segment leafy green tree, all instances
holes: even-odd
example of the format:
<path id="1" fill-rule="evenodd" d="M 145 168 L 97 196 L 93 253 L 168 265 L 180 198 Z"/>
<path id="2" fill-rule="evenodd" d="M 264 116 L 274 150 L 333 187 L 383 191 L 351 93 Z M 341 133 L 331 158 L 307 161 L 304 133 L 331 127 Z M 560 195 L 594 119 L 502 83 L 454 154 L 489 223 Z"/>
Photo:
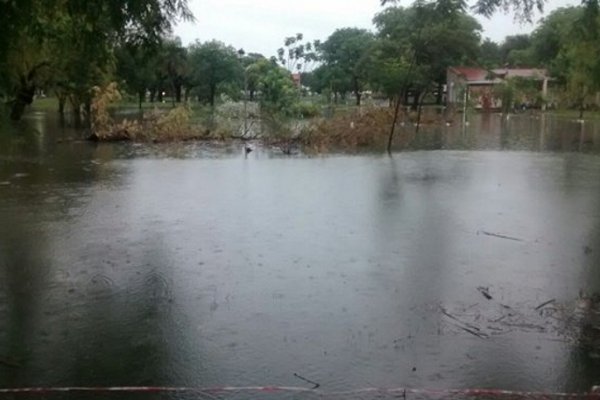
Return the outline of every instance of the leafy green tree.
<path id="1" fill-rule="evenodd" d="M 291 71 L 296 71 L 301 72 L 311 68 L 318 59 L 318 52 L 321 44 L 319 40 L 303 42 L 304 36 L 302 33 L 298 33 L 294 36 L 291 36 L 284 39 L 284 47 L 278 49 L 277 54 L 277 58 L 283 67 Z"/>
<path id="2" fill-rule="evenodd" d="M 531 50 L 532 41 L 530 35 L 526 34 L 518 34 L 520 35 L 507 36 L 500 46 L 500 51 L 503 65 L 517 66 L 520 64 L 526 64 L 530 61 L 528 58 L 532 57 Z"/>
<path id="3" fill-rule="evenodd" d="M 190 46 L 188 60 L 189 58 L 190 77 L 198 96 L 199 101 L 204 101 L 214 107 L 216 97 L 225 85 L 236 83 L 240 89 L 243 78 L 243 70 L 239 58 L 238 52 L 232 46 L 227 46 L 221 42 L 217 41 L 212 41 L 203 43 L 197 42 Z"/>
<path id="4" fill-rule="evenodd" d="M 552 76 L 562 82 L 566 81 L 568 58 L 565 53 L 565 48 L 572 46 L 572 37 L 577 36 L 573 31 L 574 27 L 579 25 L 584 15 L 584 9 L 581 7 L 569 7 L 556 10 L 540 21 L 538 28 L 532 34 L 532 49 L 538 64 L 549 69 Z"/>
<path id="5" fill-rule="evenodd" d="M 489 17 L 499 10 L 508 11 L 506 10 L 513 9 L 518 17 L 524 20 L 531 21 L 535 11 L 542 12 L 544 4 L 547 0 L 477 0 L 471 8 L 478 14 Z M 467 2 L 463 0 L 434 0 L 439 5 L 448 8 L 453 8 L 460 7 L 462 11 L 466 11 L 467 6 Z M 394 4 L 399 0 L 381 0 L 381 5 Z M 425 3 L 425 1 L 417 0 L 417 3 Z M 595 2 L 598 0 L 582 0 Z"/>
<path id="6" fill-rule="evenodd" d="M 277 60 L 269 60 L 262 58 L 247 67 L 246 71 L 249 76 L 255 77 L 257 85 L 257 90 L 259 94 L 259 103 L 262 113 L 270 115 L 275 115 L 288 116 L 292 113 L 293 105 L 297 102 L 299 93 L 293 81 L 290 71 L 278 65 Z"/>
<path id="7" fill-rule="evenodd" d="M 542 20 L 539 26 L 531 36 L 530 47 L 526 50 L 538 64 L 547 67 L 558 84 L 562 84 L 564 88 L 564 96 L 570 106 L 578 108 L 582 118 L 586 104 L 600 87 L 600 62 L 596 56 L 600 51 L 600 41 L 598 36 L 600 21 L 597 11 L 597 2 L 584 2 L 584 6 L 562 8 L 555 11 Z"/>
<path id="8" fill-rule="evenodd" d="M 442 87 L 446 80 L 446 71 L 449 66 L 460 64 L 472 64 L 477 57 L 480 50 L 479 46 L 481 26 L 474 19 L 463 12 L 461 7 L 450 9 L 434 3 L 417 4 L 408 8 L 391 7 L 376 16 L 374 22 L 378 30 L 379 46 L 374 77 L 375 81 L 404 82 L 403 92 L 410 88 L 418 93 L 428 89 L 431 84 L 437 85 L 438 101 L 441 104 Z M 391 73 L 392 80 L 379 77 Z M 401 91 L 400 85 L 395 91 Z M 387 93 L 392 91 L 388 86 Z"/>
<path id="9" fill-rule="evenodd" d="M 414 81 L 414 66 L 411 68 L 412 58 L 412 54 L 410 50 L 408 41 L 397 41 L 391 36 L 380 35 L 374 45 L 373 50 L 371 66 L 369 70 L 369 83 L 371 88 L 376 91 L 383 94 L 392 101 L 397 98 L 402 87 L 407 86 L 407 82 Z"/>
<path id="10" fill-rule="evenodd" d="M 161 51 L 159 59 L 159 68 L 166 79 L 167 85 L 171 93 L 172 98 L 174 102 L 180 103 L 182 99 L 182 89 L 187 80 L 190 68 L 187 55 L 187 49 L 183 47 L 179 38 L 165 40 L 161 47 Z"/>
<path id="11" fill-rule="evenodd" d="M 434 2 L 430 1 L 417 1 L 410 7 L 389 7 L 375 17 L 374 22 L 378 30 L 378 37 L 385 49 L 378 54 L 380 58 L 374 65 L 394 70 L 396 83 L 401 82 L 397 90 L 395 111 L 388 142 L 388 151 L 390 151 L 400 108 L 410 89 L 414 94 L 414 103 L 420 112 L 423 99 L 434 83 L 438 86 L 438 100 L 441 100 L 441 86 L 445 79 L 447 67 L 453 64 L 464 63 L 475 59 L 479 51 L 480 34 L 481 27 L 476 21 L 465 13 L 465 1 L 439 0 Z M 394 93 L 389 88 L 387 93 Z"/>
<path id="12" fill-rule="evenodd" d="M 341 82 L 348 82 L 350 90 L 353 92 L 356 98 L 356 104 L 360 106 L 362 92 L 368 79 L 368 75 L 371 51 L 375 40 L 373 34 L 364 29 L 352 28 L 343 28 L 335 31 L 321 46 L 321 56 L 325 65 L 333 71 L 329 76 L 334 76 Z"/>
<path id="13" fill-rule="evenodd" d="M 308 83 L 311 90 L 315 92 L 325 94 L 329 96 L 333 95 L 335 104 L 336 102 L 337 105 L 339 97 L 352 90 L 352 84 L 350 76 L 339 66 L 324 65 L 318 67 L 313 71 L 312 76 Z"/>
<path id="14" fill-rule="evenodd" d="M 115 50 L 117 65 L 116 73 L 122 85 L 128 92 L 136 94 L 138 98 L 138 107 L 141 109 L 146 96 L 146 92 L 153 86 L 156 80 L 156 73 L 158 69 L 158 59 L 159 49 L 154 46 L 146 46 L 135 43 L 126 43 Z"/>
<path id="15" fill-rule="evenodd" d="M 503 62 L 502 60 L 502 56 L 499 44 L 493 41 L 487 38 L 481 43 L 478 61 L 479 64 L 488 68 L 496 68 L 502 66 Z"/>
<path id="16" fill-rule="evenodd" d="M 170 29 L 172 22 L 179 18 L 192 18 L 187 5 L 187 0 L 127 0 L 121 1 L 101 0 L 90 2 L 71 0 L 22 0 L 17 1 L 0 1 L 0 24 L 3 30 L 0 40 L 0 76 L 11 76 L 17 78 L 0 80 L 1 90 L 12 104 L 11 118 L 19 119 L 23 113 L 26 105 L 32 103 L 35 90 L 39 88 L 42 66 L 48 70 L 47 75 L 55 76 L 53 84 L 64 94 L 63 99 L 68 96 L 77 116 L 82 103 L 89 109 L 91 88 L 114 71 L 114 44 L 125 41 L 153 42 Z M 27 64 L 28 71 L 24 71 L 24 64 L 19 61 L 25 59 L 36 60 Z"/>
<path id="17" fill-rule="evenodd" d="M 258 88 L 260 77 L 260 73 L 259 69 L 255 68 L 249 68 L 254 64 L 258 63 L 260 61 L 267 61 L 266 57 L 261 54 L 257 53 L 251 53 L 245 54 L 241 49 L 241 63 L 244 70 L 245 89 L 248 93 L 250 101 L 254 101 Z"/>

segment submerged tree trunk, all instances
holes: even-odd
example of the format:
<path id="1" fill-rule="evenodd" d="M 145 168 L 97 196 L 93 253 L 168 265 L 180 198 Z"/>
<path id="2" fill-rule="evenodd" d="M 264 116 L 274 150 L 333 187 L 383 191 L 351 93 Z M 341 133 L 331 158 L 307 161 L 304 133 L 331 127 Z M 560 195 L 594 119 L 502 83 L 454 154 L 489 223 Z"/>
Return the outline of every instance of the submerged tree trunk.
<path id="1" fill-rule="evenodd" d="M 91 97 L 88 95 L 85 100 L 84 103 L 85 118 L 84 122 L 85 124 L 84 128 L 91 128 L 92 122 L 91 101 Z"/>
<path id="2" fill-rule="evenodd" d="M 62 120 L 64 120 L 65 114 L 65 108 L 67 97 L 66 95 L 60 93 L 56 93 L 58 101 L 58 112 L 61 119 Z"/>
<path id="3" fill-rule="evenodd" d="M 15 121 L 17 121 L 21 119 L 25 111 L 26 106 L 30 105 L 33 101 L 33 99 L 35 92 L 35 85 L 29 85 L 25 84 L 25 86 L 21 86 L 13 103 L 10 115 L 10 118 Z"/>
<path id="4" fill-rule="evenodd" d="M 73 126 L 77 129 L 81 129 L 82 125 L 82 120 L 80 108 L 78 108 L 73 110 Z"/>
<path id="5" fill-rule="evenodd" d="M 423 104 L 424 99 L 427 94 L 427 93 L 426 89 L 421 95 L 418 104 L 417 121 L 416 125 L 415 134 L 418 134 L 420 130 L 422 112 Z"/>
<path id="6" fill-rule="evenodd" d="M 34 98 L 36 87 L 35 80 L 38 70 L 49 65 L 50 62 L 44 61 L 31 68 L 27 74 L 20 77 L 20 84 L 14 101 L 12 107 L 10 117 L 13 120 L 20 120 L 24 113 L 26 107 L 32 103 Z"/>
<path id="7" fill-rule="evenodd" d="M 34 82 L 31 81 L 32 75 L 35 72 L 31 71 L 27 76 L 20 76 L 20 82 L 19 87 L 13 102 L 10 116 L 12 120 L 16 121 L 20 120 L 23 115 L 25 111 L 26 106 L 30 105 L 33 101 L 34 96 L 36 87 Z"/>
<path id="8" fill-rule="evenodd" d="M 360 106 L 361 104 L 361 93 L 358 80 L 357 78 L 354 78 L 354 91 L 356 98 L 356 106 Z"/>
<path id="9" fill-rule="evenodd" d="M 387 152 L 391 155 L 392 144 L 396 126 L 399 114 L 399 111 L 402 103 L 403 93 L 401 93 L 398 97 L 396 101 L 396 105 L 395 107 L 393 121 L 391 127 L 390 133 L 388 139 Z"/>
<path id="10" fill-rule="evenodd" d="M 71 104 L 73 121 L 74 127 L 79 130 L 82 126 L 81 104 L 80 104 L 79 100 L 75 95 L 71 95 L 69 99 Z"/>
<path id="11" fill-rule="evenodd" d="M 178 83 L 179 84 L 175 84 L 174 88 L 175 100 L 177 103 L 181 103 L 182 99 L 182 85 Z"/>
<path id="12" fill-rule="evenodd" d="M 436 104 L 438 105 L 442 105 L 443 101 L 443 83 L 439 82 L 438 84 L 436 100 Z"/>
<path id="13" fill-rule="evenodd" d="M 214 107 L 215 105 L 216 89 L 216 85 L 212 84 L 210 85 L 209 98 L 209 103 L 211 107 Z"/>
<path id="14" fill-rule="evenodd" d="M 65 109 L 67 98 L 68 97 L 65 93 L 58 91 L 56 91 L 56 95 L 58 100 L 58 109 L 59 119 L 61 126 L 65 126 Z"/>
<path id="15" fill-rule="evenodd" d="M 413 97 L 413 98 L 412 110 L 417 110 L 419 106 L 420 99 L 422 91 L 420 90 L 415 90 Z"/>

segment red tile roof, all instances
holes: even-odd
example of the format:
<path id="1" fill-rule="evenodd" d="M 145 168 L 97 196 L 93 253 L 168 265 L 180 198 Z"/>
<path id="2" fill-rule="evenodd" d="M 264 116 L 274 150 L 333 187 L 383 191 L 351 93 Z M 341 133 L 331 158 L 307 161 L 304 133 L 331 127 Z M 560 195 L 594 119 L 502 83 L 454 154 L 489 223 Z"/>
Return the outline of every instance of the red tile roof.
<path id="1" fill-rule="evenodd" d="M 487 81 L 491 82 L 498 79 L 512 78 L 515 77 L 532 78 L 541 80 L 548 76 L 547 71 L 543 69 L 525 69 L 523 68 L 519 69 L 503 68 L 488 70 L 482 68 L 470 67 L 450 67 L 449 71 L 464 78 L 467 82 L 482 82 Z M 496 79 L 493 78 L 495 75 Z"/>
<path id="2" fill-rule="evenodd" d="M 471 67 L 450 67 L 450 70 L 454 73 L 463 77 L 468 81 L 482 81 L 487 79 L 489 72 L 484 69 Z"/>

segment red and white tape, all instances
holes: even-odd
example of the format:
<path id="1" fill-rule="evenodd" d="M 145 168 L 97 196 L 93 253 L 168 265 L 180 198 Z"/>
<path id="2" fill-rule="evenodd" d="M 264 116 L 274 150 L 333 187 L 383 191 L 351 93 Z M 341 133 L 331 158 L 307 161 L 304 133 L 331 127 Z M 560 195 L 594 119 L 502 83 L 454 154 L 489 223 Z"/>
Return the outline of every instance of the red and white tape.
<path id="1" fill-rule="evenodd" d="M 282 392 L 312 393 L 324 396 L 358 395 L 371 393 L 380 394 L 435 396 L 493 397 L 502 397 L 580 399 L 600 399 L 600 387 L 595 387 L 588 393 L 563 393 L 501 390 L 495 389 L 420 389 L 398 388 L 367 388 L 337 392 L 328 392 L 316 389 L 288 386 L 252 386 L 192 387 L 141 386 L 109 387 L 75 387 L 34 387 L 12 388 L 0 388 L 0 394 L 25 395 L 45 395 L 63 393 L 88 393 L 92 394 L 127 393 L 179 393 L 202 394 L 249 392 L 275 393 Z"/>

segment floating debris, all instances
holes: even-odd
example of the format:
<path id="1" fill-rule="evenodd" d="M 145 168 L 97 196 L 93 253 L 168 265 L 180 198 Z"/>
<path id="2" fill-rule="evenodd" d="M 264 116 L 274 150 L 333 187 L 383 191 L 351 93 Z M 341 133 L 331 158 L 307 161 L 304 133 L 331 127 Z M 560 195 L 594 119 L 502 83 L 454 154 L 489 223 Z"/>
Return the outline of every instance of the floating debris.
<path id="1" fill-rule="evenodd" d="M 541 309 L 548 305 L 555 303 L 556 300 L 554 299 L 552 299 L 547 301 L 543 303 L 542 303 L 535 308 L 536 311 Z"/>
<path id="2" fill-rule="evenodd" d="M 488 300 L 492 300 L 493 298 L 489 292 L 489 287 L 478 287 L 477 290 Z"/>
<path id="3" fill-rule="evenodd" d="M 521 303 L 508 306 L 491 300 L 476 307 L 463 305 L 446 306 L 438 305 L 438 310 L 449 319 L 448 327 L 455 328 L 454 333 L 462 331 L 481 338 L 485 338 L 517 332 L 542 335 L 547 340 L 574 343 L 584 349 L 592 358 L 600 356 L 600 294 L 589 296 L 582 294 L 576 300 L 560 303 L 554 298 L 537 305 Z"/>
<path id="4" fill-rule="evenodd" d="M 296 373 L 294 373 L 294 376 L 299 379 L 304 381 L 315 386 L 311 389 L 316 389 L 320 387 L 321 386 L 320 384 L 306 378 Z"/>
<path id="5" fill-rule="evenodd" d="M 478 231 L 477 234 L 481 234 L 480 233 L 484 235 L 513 241 L 524 242 L 524 240 L 519 238 L 514 237 L 496 233 L 484 231 Z"/>
<path id="6" fill-rule="evenodd" d="M 13 361 L 5 358 L 0 358 L 0 366 L 4 366 L 10 368 L 19 368 L 22 366 L 16 362 Z"/>

